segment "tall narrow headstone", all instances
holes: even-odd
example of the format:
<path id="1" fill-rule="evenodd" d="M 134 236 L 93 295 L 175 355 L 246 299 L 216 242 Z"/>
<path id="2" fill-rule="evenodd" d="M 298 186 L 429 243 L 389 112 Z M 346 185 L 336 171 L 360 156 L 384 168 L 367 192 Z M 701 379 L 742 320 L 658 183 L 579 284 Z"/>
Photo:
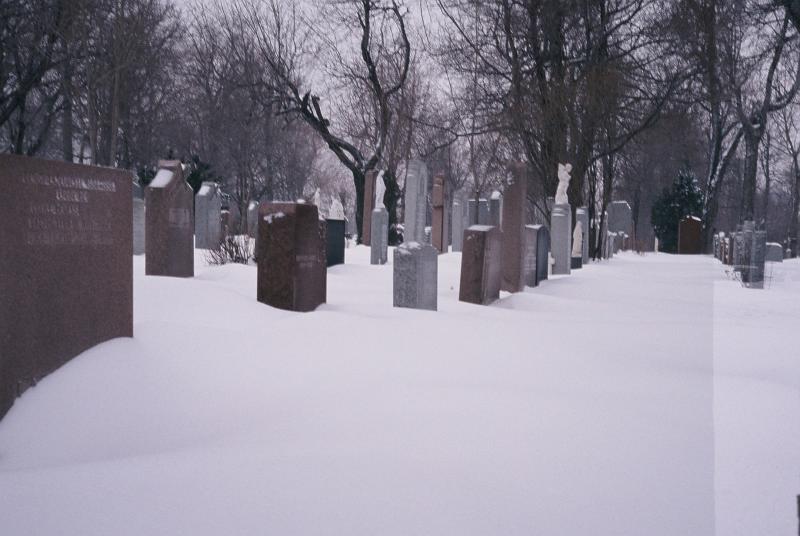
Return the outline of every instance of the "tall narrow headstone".
<path id="1" fill-rule="evenodd" d="M 259 227 L 257 243 L 257 300 L 277 308 L 294 311 L 311 311 L 326 301 L 326 249 L 325 222 L 318 219 L 318 208 L 313 204 L 263 202 L 259 209 Z"/>
<path id="2" fill-rule="evenodd" d="M 375 207 L 375 196 L 376 180 L 382 180 L 382 176 L 379 176 L 377 170 L 371 170 L 366 173 L 365 178 L 363 206 L 361 243 L 364 245 L 370 245 L 371 241 L 371 216 L 372 212 Z"/>
<path id="3" fill-rule="evenodd" d="M 145 205 L 143 191 L 141 187 L 135 181 L 133 184 L 133 237 L 133 255 L 143 255 L 145 252 Z"/>
<path id="4" fill-rule="evenodd" d="M 462 200 L 457 200 L 453 203 L 452 222 L 452 252 L 458 252 L 462 251 L 463 247 L 464 217 L 464 205 Z"/>
<path id="5" fill-rule="evenodd" d="M 506 188 L 502 206 L 502 231 L 501 235 L 502 251 L 502 276 L 501 289 L 510 292 L 520 292 L 525 290 L 525 272 L 524 268 L 525 256 L 525 241 L 524 237 L 527 214 L 527 178 L 525 164 L 518 163 L 512 165 L 510 181 Z M 498 214 L 497 221 L 501 219 Z"/>
<path id="6" fill-rule="evenodd" d="M 247 221 L 248 233 L 249 237 L 254 239 L 257 237 L 258 223 L 258 212 L 259 204 L 256 200 L 251 200 L 248 205 L 247 214 Z"/>
<path id="7" fill-rule="evenodd" d="M 184 181 L 182 166 L 179 161 L 160 161 L 157 174 L 146 189 L 146 248 L 145 271 L 146 275 L 152 275 L 182 277 L 194 277 L 194 252 L 193 193 L 191 187 Z"/>
<path id="8" fill-rule="evenodd" d="M 434 177 L 432 193 L 432 229 L 431 234 L 432 238 L 431 243 L 440 253 L 446 253 L 448 250 L 447 237 L 447 217 L 445 204 L 446 196 L 446 184 L 444 175 L 439 174 Z"/>
<path id="9" fill-rule="evenodd" d="M 431 245 L 418 242 L 405 242 L 394 249 L 393 262 L 393 302 L 395 307 L 401 307 L 430 310 L 437 310 L 438 251 Z"/>
<path id="10" fill-rule="evenodd" d="M 373 232 L 371 243 L 371 252 L 370 262 L 374 265 L 382 265 L 387 263 L 388 257 L 388 213 L 385 207 L 382 205 L 373 210 L 371 217 L 371 224 Z"/>
<path id="11" fill-rule="evenodd" d="M 105 340 L 133 335 L 133 253 L 132 173 L 123 170 L 44 160 L 14 155 L 0 155 L 0 349 L 0 417 L 4 416 L 19 395 L 78 354 Z"/>
<path id="12" fill-rule="evenodd" d="M 427 208 L 427 196 L 428 172 L 424 163 L 419 160 L 410 160 L 408 166 L 405 189 L 405 223 L 404 240 L 410 242 L 425 243 L 425 228 Z"/>
<path id="13" fill-rule="evenodd" d="M 578 207 L 576 210 L 576 223 L 581 222 L 582 234 L 582 264 L 588 264 L 589 260 L 589 234 L 590 230 L 588 213 L 588 209 L 585 207 Z"/>
<path id="14" fill-rule="evenodd" d="M 499 227 L 501 226 L 502 214 L 503 196 L 499 191 L 495 190 L 491 195 L 488 202 L 489 212 L 489 225 Z"/>
<path id="15" fill-rule="evenodd" d="M 459 300 L 470 303 L 479 304 L 489 304 L 499 298 L 501 274 L 501 245 L 500 241 L 501 233 L 497 227 L 476 225 L 468 228 L 464 233 L 464 249 L 462 254 L 460 279 Z"/>
<path id="16" fill-rule="evenodd" d="M 326 251 L 327 267 L 345 263 L 345 243 L 346 223 L 343 206 L 339 200 L 335 198 L 331 202 L 330 208 L 328 212 L 326 231 L 327 236 L 326 243 L 327 244 Z"/>
<path id="17" fill-rule="evenodd" d="M 526 262 L 526 284 L 529 286 L 536 286 L 548 278 L 550 250 L 550 237 L 548 228 L 543 224 L 526 226 Z"/>
<path id="18" fill-rule="evenodd" d="M 218 247 L 224 234 L 220 221 L 220 217 L 222 210 L 222 201 L 221 192 L 218 185 L 213 182 L 203 182 L 195 198 L 195 247 L 199 249 L 214 249 Z M 227 226 L 231 225 L 230 215 L 228 217 Z"/>
<path id="19" fill-rule="evenodd" d="M 478 212 L 478 225 L 491 225 L 491 219 L 488 200 L 484 199 L 480 199 L 477 206 Z"/>

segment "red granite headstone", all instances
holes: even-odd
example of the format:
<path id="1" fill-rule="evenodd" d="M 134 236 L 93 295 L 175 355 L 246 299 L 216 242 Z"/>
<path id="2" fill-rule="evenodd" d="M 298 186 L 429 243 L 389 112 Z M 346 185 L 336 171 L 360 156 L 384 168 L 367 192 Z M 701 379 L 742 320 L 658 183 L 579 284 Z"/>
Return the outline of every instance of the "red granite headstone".
<path id="1" fill-rule="evenodd" d="M 372 212 L 375 207 L 375 193 L 377 173 L 374 169 L 366 173 L 365 179 L 364 194 L 361 243 L 365 245 L 370 245 L 371 237 L 371 218 Z"/>
<path id="2" fill-rule="evenodd" d="M 309 204 L 264 202 L 259 206 L 259 225 L 257 243 L 257 301 L 282 309 L 297 311 L 311 311 L 326 301 L 326 241 L 324 221 L 319 221 L 317 207 Z"/>
<path id="3" fill-rule="evenodd" d="M 132 234 L 132 174 L 126 171 L 8 155 L 0 155 L 0 329 L 0 416 L 4 415 L 22 392 L 75 356 L 101 342 L 118 337 L 131 337 L 133 333 Z"/>
<path id="4" fill-rule="evenodd" d="M 464 231 L 464 236 L 461 269 L 459 296 L 460 301 L 478 304 L 488 304 L 499 298 L 501 271 L 500 255 L 501 243 L 501 232 L 497 227 L 473 225 Z"/>
<path id="5" fill-rule="evenodd" d="M 679 222 L 678 239 L 678 253 L 683 254 L 701 254 L 703 250 L 702 237 L 702 221 L 698 218 L 691 216 L 686 216 Z"/>
<path id="6" fill-rule="evenodd" d="M 432 220 L 431 243 L 440 253 L 446 253 L 448 249 L 446 227 L 446 215 L 445 204 L 446 196 L 445 177 L 442 175 L 436 175 L 433 180 L 432 195 Z"/>
<path id="7" fill-rule="evenodd" d="M 146 275 L 185 277 L 194 277 L 194 240 L 193 193 L 191 188 L 184 179 L 181 163 L 177 161 L 160 161 L 158 172 L 146 189 L 146 254 L 145 271 Z"/>
<path id="8" fill-rule="evenodd" d="M 527 209 L 527 178 L 525 165 L 518 163 L 511 166 L 511 182 L 506 188 L 503 203 L 502 234 L 502 278 L 501 289 L 510 292 L 519 292 L 525 289 L 525 229 Z"/>

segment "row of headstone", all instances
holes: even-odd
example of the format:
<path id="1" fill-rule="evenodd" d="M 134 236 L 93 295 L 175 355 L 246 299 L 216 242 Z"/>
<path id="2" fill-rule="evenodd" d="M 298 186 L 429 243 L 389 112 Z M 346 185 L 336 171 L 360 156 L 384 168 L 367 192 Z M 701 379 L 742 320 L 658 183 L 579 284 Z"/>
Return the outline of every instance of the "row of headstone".
<path id="1" fill-rule="evenodd" d="M 737 273 L 744 287 L 760 289 L 764 287 L 765 273 L 765 265 L 766 261 L 775 262 L 783 262 L 783 247 L 778 243 L 766 243 L 766 231 L 756 229 L 754 221 L 746 221 L 741 225 L 737 226 L 737 230 L 730 233 L 717 233 L 712 239 L 712 247 L 714 255 L 721 262 L 732 267 L 733 271 Z"/>

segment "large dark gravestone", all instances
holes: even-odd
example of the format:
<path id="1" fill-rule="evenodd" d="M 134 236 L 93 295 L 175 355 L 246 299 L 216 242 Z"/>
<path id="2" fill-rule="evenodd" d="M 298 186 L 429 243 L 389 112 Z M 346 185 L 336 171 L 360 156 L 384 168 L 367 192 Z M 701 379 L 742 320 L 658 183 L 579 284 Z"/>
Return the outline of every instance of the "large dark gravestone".
<path id="1" fill-rule="evenodd" d="M 146 248 L 145 271 L 146 275 L 185 277 L 194 277 L 194 242 L 193 191 L 184 179 L 180 161 L 159 161 L 159 170 L 146 189 Z"/>
<path id="2" fill-rule="evenodd" d="M 701 254 L 703 250 L 702 233 L 702 221 L 698 218 L 691 216 L 686 216 L 679 222 L 678 239 L 678 254 Z"/>
<path id="3" fill-rule="evenodd" d="M 327 219 L 327 236 L 326 240 L 327 244 L 326 253 L 327 266 L 333 266 L 345 263 L 345 233 L 346 221 L 343 219 Z"/>
<path id="4" fill-rule="evenodd" d="M 326 252 L 327 246 L 325 222 L 318 219 L 318 211 L 316 205 L 297 203 L 278 203 L 264 202 L 259 209 L 259 225 L 257 243 L 257 301 L 282 309 L 296 311 L 311 311 L 326 301 Z"/>
<path id="5" fill-rule="evenodd" d="M 474 225 L 464 231 L 460 278 L 459 301 L 483 305 L 489 304 L 498 299 L 501 285 L 501 232 L 497 227 Z"/>
<path id="6" fill-rule="evenodd" d="M 0 155 L 0 343 L 0 417 L 8 411 L 16 397 L 43 377 L 83 351 L 101 342 L 118 337 L 132 337 L 132 318 L 132 174 L 126 171 L 8 155 Z"/>
<path id="7" fill-rule="evenodd" d="M 510 292 L 520 292 L 524 290 L 526 284 L 525 277 L 525 240 L 524 236 L 527 212 L 527 178 L 524 164 L 517 163 L 511 166 L 512 179 L 506 188 L 502 206 L 502 233 L 501 237 L 502 259 L 502 272 L 501 289 Z"/>
<path id="8" fill-rule="evenodd" d="M 540 284 L 543 281 L 548 279 L 550 246 L 550 236 L 549 229 L 543 225 L 533 225 L 532 227 L 536 233 L 535 248 L 536 246 L 536 285 Z M 528 281 L 528 286 L 536 286 L 532 285 Z"/>

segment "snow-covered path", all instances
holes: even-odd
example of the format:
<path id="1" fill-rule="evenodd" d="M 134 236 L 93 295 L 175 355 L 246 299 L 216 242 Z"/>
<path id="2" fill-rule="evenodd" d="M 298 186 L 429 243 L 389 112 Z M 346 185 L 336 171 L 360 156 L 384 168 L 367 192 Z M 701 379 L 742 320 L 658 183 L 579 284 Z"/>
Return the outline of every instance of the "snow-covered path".
<path id="1" fill-rule="evenodd" d="M 439 312 L 400 310 L 391 307 L 391 266 L 368 266 L 368 248 L 348 249 L 348 264 L 328 270 L 328 304 L 311 314 L 293 314 L 256 303 L 254 267 L 201 267 L 193 280 L 143 277 L 143 258 L 135 259 L 135 339 L 111 341 L 88 351 L 26 393 L 0 424 L 0 533 L 19 535 L 267 534 L 576 535 L 772 535 L 796 533 L 795 498 L 800 489 L 800 360 L 795 332 L 800 322 L 800 261 L 776 265 L 771 288 L 762 292 L 742 289 L 725 278 L 723 268 L 711 258 L 624 254 L 484 307 L 457 302 L 459 254 L 439 258 Z"/>

